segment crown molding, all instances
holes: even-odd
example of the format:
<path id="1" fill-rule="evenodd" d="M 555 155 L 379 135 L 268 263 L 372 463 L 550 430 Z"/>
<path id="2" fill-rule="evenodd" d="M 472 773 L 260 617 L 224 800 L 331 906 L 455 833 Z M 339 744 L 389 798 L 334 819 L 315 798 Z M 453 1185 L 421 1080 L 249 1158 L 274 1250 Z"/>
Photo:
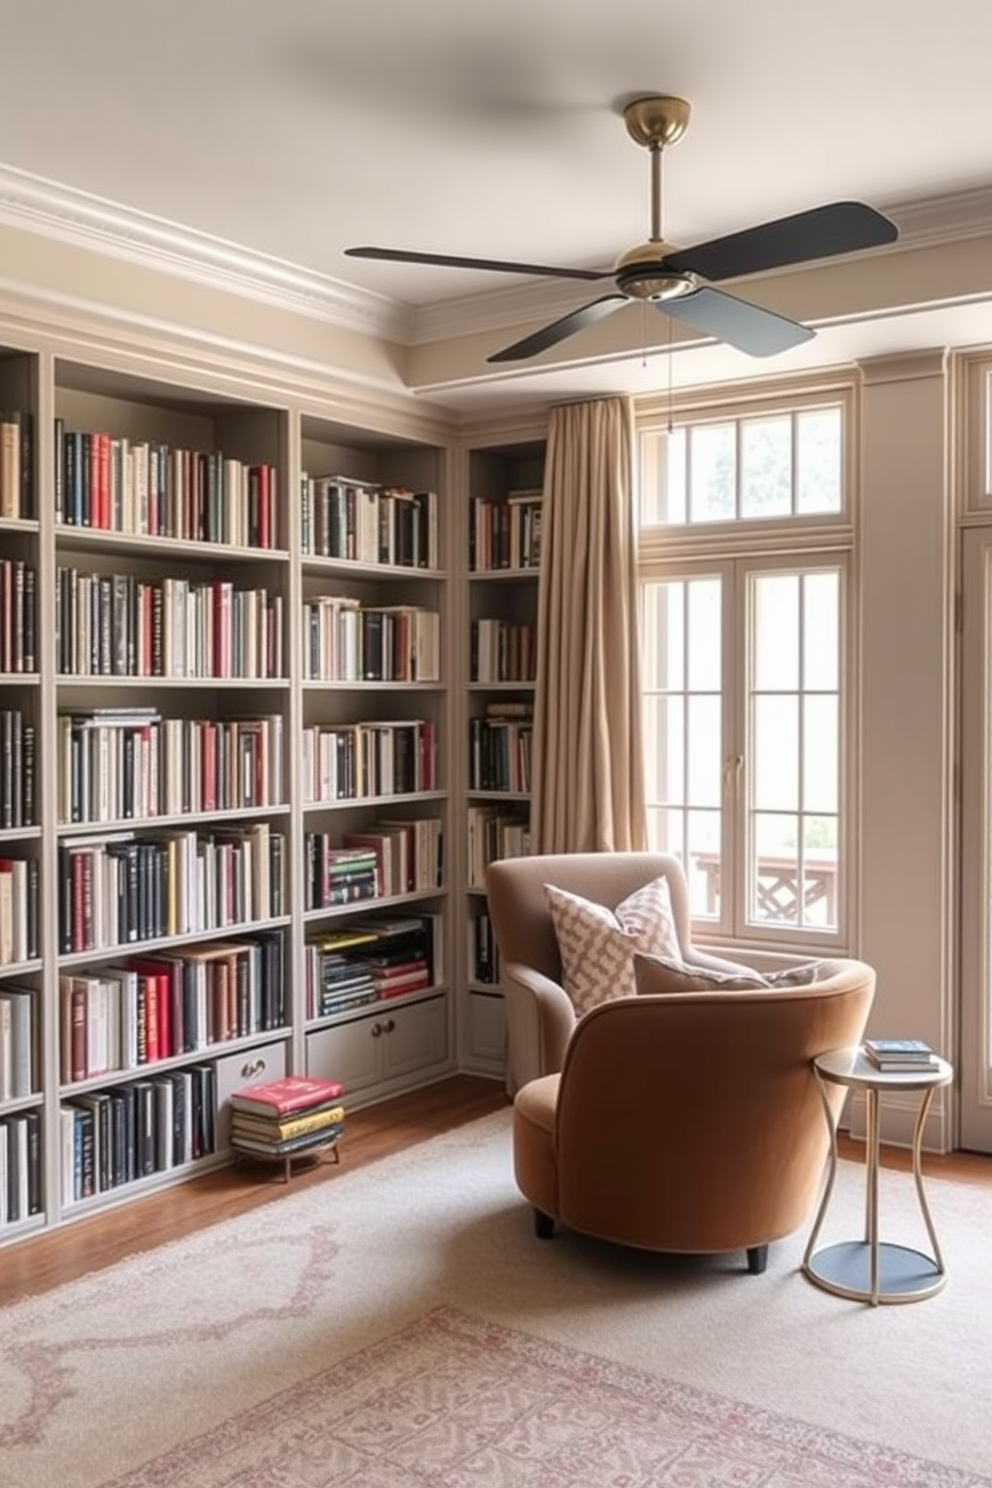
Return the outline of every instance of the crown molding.
<path id="1" fill-rule="evenodd" d="M 459 297 L 416 308 L 300 266 L 0 163 L 0 223 L 169 273 L 203 285 L 403 345 L 419 345 L 494 330 L 568 312 L 575 304 L 575 285 L 567 281 L 530 281 L 482 294 Z M 992 187 L 981 187 L 930 198 L 894 202 L 883 207 L 900 228 L 897 250 L 930 246 L 992 233 Z"/>
<path id="2" fill-rule="evenodd" d="M 392 299 L 207 234 L 0 163 L 0 223 L 165 272 L 211 287 L 393 342 L 407 343 L 411 333 L 411 310 Z"/>

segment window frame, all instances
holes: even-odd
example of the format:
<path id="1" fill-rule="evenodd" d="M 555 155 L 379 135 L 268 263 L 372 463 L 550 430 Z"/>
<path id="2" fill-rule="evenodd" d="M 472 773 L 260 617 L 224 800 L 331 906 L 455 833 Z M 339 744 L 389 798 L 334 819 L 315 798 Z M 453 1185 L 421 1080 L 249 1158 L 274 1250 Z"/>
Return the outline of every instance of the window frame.
<path id="1" fill-rule="evenodd" d="M 734 801 L 728 804 L 726 771 L 721 798 L 721 893 L 719 918 L 693 918 L 693 938 L 717 948 L 733 946 L 745 951 L 840 955 L 857 943 L 858 867 L 856 816 L 858 797 L 857 507 L 856 462 L 858 406 L 854 381 L 815 388 L 727 399 L 645 414 L 637 423 L 639 468 L 645 439 L 681 425 L 796 412 L 827 405 L 841 407 L 841 507 L 839 513 L 739 519 L 718 523 L 641 526 L 638 533 L 638 615 L 643 623 L 643 584 L 650 581 L 718 576 L 721 580 L 722 701 L 721 744 L 724 765 L 743 754 L 744 774 Z M 751 577 L 769 572 L 806 573 L 826 568 L 840 572 L 840 693 L 838 810 L 840 825 L 835 929 L 821 929 L 747 922 L 750 801 L 746 765 L 752 756 L 749 719 L 750 617 L 747 612 Z"/>

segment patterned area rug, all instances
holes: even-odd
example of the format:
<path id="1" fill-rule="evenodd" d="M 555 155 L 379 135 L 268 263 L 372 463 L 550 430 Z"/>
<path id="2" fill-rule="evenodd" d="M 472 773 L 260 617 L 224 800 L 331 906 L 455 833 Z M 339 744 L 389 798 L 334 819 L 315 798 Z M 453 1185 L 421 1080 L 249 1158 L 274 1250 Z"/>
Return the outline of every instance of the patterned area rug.
<path id="1" fill-rule="evenodd" d="M 534 1488 L 838 1488 L 987 1488 L 992 1481 L 654 1376 L 441 1306 L 392 1336 L 109 1484 L 107 1488 L 413 1488 L 477 1488 L 482 1485 Z"/>

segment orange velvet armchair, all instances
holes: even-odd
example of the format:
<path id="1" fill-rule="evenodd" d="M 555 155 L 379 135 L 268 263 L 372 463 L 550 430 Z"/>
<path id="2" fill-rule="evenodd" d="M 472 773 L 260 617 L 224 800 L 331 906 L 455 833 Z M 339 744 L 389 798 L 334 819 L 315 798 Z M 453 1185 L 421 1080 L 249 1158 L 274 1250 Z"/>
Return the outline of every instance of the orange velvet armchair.
<path id="1" fill-rule="evenodd" d="M 693 1253 L 745 1251 L 750 1271 L 764 1271 L 770 1244 L 800 1228 L 815 1207 L 829 1144 L 827 1125 L 811 1062 L 816 1054 L 861 1041 L 874 995 L 875 972 L 864 962 L 848 959 L 821 964 L 817 980 L 795 987 L 650 993 L 607 1000 L 578 1019 L 560 982 L 561 962 L 544 884 L 552 883 L 612 908 L 661 872 L 667 876 L 682 962 L 722 973 L 741 968 L 691 946 L 686 882 L 678 859 L 656 854 L 600 853 L 535 857 L 494 862 L 488 872 L 490 907 L 499 948 L 516 1078 L 513 1120 L 513 1161 L 517 1185 L 534 1209 L 537 1235 L 552 1236 L 556 1223 L 603 1239 L 652 1250 Z M 637 958 L 641 991 L 653 984 L 649 958 Z M 845 1091 L 828 1087 L 827 1095 L 838 1117 Z"/>
<path id="2" fill-rule="evenodd" d="M 875 972 L 861 961 L 836 961 L 827 979 L 789 990 L 711 991 L 630 997 L 602 1004 L 579 1020 L 567 1047 L 562 1072 L 531 1081 L 516 1094 L 513 1116 L 513 1157 L 517 1186 L 534 1207 L 537 1234 L 550 1236 L 556 1223 L 608 1240 L 654 1250 L 695 1253 L 745 1251 L 751 1272 L 765 1270 L 769 1244 L 793 1232 L 809 1217 L 815 1204 L 830 1140 L 811 1064 L 814 1055 L 861 1041 L 874 992 Z M 837 1117 L 845 1091 L 827 1090 Z"/>

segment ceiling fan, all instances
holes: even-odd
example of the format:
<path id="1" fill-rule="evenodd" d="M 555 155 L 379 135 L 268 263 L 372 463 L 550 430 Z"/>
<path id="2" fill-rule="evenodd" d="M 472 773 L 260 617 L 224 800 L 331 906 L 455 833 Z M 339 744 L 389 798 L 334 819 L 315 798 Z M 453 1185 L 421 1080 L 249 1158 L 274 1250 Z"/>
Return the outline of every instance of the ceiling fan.
<path id="1" fill-rule="evenodd" d="M 613 269 L 599 271 L 367 246 L 345 249 L 347 255 L 360 258 L 592 281 L 614 279 L 614 289 L 487 358 L 492 363 L 522 360 L 535 356 L 616 311 L 629 301 L 648 301 L 673 318 L 753 356 L 770 356 L 802 343 L 815 335 L 811 328 L 700 282 L 725 280 L 875 247 L 897 239 L 897 226 L 870 206 L 856 201 L 833 202 L 681 250 L 663 240 L 661 221 L 661 161 L 663 149 L 681 139 L 688 125 L 691 107 L 685 99 L 665 95 L 647 95 L 630 100 L 622 110 L 628 133 L 636 143 L 647 148 L 651 162 L 651 237 L 620 255 Z"/>

